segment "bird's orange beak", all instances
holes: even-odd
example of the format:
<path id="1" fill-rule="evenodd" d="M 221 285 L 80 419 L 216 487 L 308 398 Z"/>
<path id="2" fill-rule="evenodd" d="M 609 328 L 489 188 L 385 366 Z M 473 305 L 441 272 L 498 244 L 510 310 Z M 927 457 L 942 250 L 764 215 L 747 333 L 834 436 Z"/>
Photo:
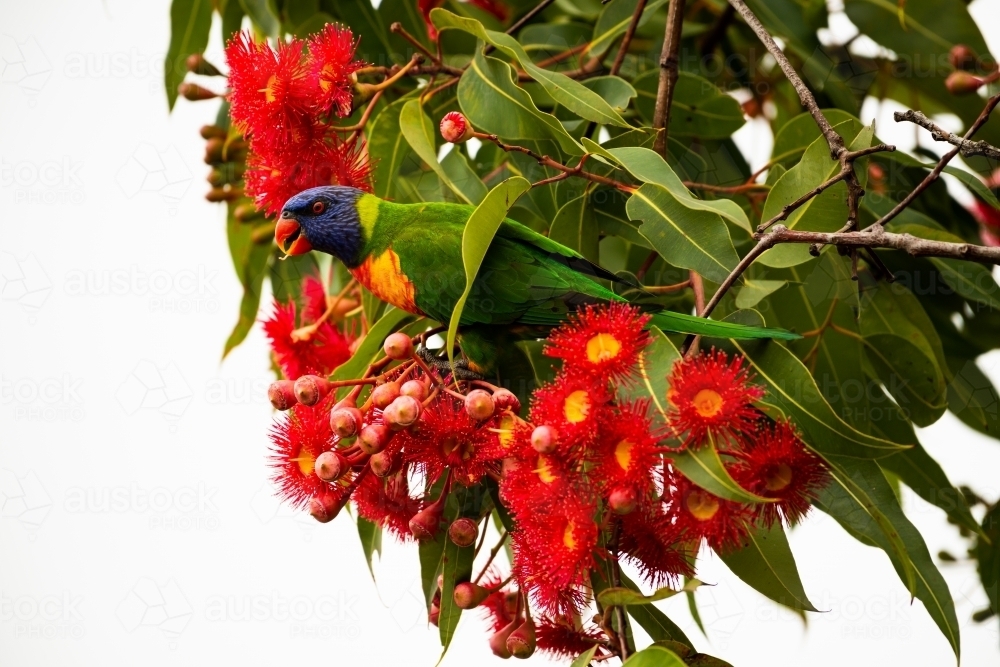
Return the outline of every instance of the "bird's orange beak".
<path id="1" fill-rule="evenodd" d="M 286 255 L 298 255 L 306 253 L 312 250 L 312 247 L 305 235 L 300 224 L 295 219 L 289 218 L 281 218 L 277 223 L 275 229 L 275 239 L 278 246 Z"/>

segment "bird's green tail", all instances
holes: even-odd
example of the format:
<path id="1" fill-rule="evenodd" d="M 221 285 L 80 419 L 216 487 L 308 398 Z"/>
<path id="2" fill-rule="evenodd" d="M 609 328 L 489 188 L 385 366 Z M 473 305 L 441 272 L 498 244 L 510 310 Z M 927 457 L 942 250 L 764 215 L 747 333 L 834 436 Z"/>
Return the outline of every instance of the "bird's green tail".
<path id="1" fill-rule="evenodd" d="M 651 323 L 666 331 L 718 338 L 747 339 L 764 339 L 768 338 L 784 340 L 796 340 L 802 336 L 782 329 L 758 327 L 697 317 L 690 315 L 667 311 L 652 314 Z"/>

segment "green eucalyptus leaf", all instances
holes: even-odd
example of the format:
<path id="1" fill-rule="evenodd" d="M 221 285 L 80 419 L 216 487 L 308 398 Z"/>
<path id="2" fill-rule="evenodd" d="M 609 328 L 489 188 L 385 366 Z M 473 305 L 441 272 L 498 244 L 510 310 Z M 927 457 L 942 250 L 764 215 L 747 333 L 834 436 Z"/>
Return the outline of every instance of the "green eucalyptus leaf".
<path id="1" fill-rule="evenodd" d="M 811 114 L 805 111 L 786 122 L 776 134 L 772 151 L 771 162 L 783 165 L 786 168 L 790 168 L 800 159 L 807 148 L 817 139 L 823 137 Z M 836 126 L 848 121 L 854 120 L 860 127 L 861 123 L 854 116 L 842 110 L 835 108 L 823 109 L 823 113 L 831 124 Z"/>
<path id="2" fill-rule="evenodd" d="M 411 100 L 403 98 L 383 108 L 369 125 L 367 146 L 373 169 L 374 194 L 383 199 L 393 200 L 398 198 L 399 190 L 397 175 L 405 159 L 414 153 L 400 127 L 400 118 L 403 107 Z"/>
<path id="3" fill-rule="evenodd" d="M 466 158 L 457 147 L 453 147 L 441 162 L 442 169 L 448 176 L 451 183 L 463 193 L 463 198 L 477 205 L 481 202 L 489 190 L 469 164 Z"/>
<path id="4" fill-rule="evenodd" d="M 623 606 L 646 605 L 669 598 L 681 593 L 693 592 L 704 583 L 696 579 L 689 579 L 681 589 L 674 589 L 667 587 L 661 588 L 648 595 L 644 595 L 639 592 L 626 587 L 613 587 L 602 590 L 598 595 L 598 602 L 605 607 L 612 606 Z"/>
<path id="5" fill-rule="evenodd" d="M 635 88 L 625 80 L 617 76 L 607 75 L 589 78 L 583 81 L 582 85 L 605 99 L 617 112 L 624 112 L 628 107 L 632 98 L 638 96 Z"/>
<path id="6" fill-rule="evenodd" d="M 518 176 L 514 176 L 500 183 L 490 191 L 479 206 L 475 209 L 466 223 L 462 239 L 462 253 L 466 282 L 465 288 L 452 313 L 448 329 L 446 346 L 450 356 L 454 347 L 458 327 L 465 303 L 470 293 L 481 264 L 492 242 L 494 235 L 510 209 L 520 196 L 531 187 L 527 180 Z"/>
<path id="7" fill-rule="evenodd" d="M 959 259 L 931 257 L 930 260 L 939 271 L 947 284 L 961 296 L 969 300 L 993 309 L 1000 309 L 1000 288 L 989 269 L 981 264 Z M 887 227 L 893 232 L 903 234 L 910 234 L 919 238 L 956 243 L 965 243 L 963 239 L 946 231 L 912 224 L 898 224 Z"/>
<path id="8" fill-rule="evenodd" d="M 561 207 L 552 222 L 549 232 L 549 238 L 579 252 L 590 261 L 597 262 L 598 258 L 598 233 L 597 220 L 588 194 L 584 194 L 571 200 Z"/>
<path id="9" fill-rule="evenodd" d="M 630 656 L 622 665 L 626 667 L 687 667 L 684 661 L 672 651 L 663 646 L 654 645 Z"/>
<path id="10" fill-rule="evenodd" d="M 920 599 L 958 657 L 960 652 L 959 629 L 952 596 L 944 579 L 932 559 L 923 538 L 901 510 L 895 494 L 876 462 L 836 457 L 827 457 L 832 479 L 831 483 L 819 493 L 815 505 L 835 519 L 851 534 L 863 542 L 880 548 L 887 553 L 900 578 L 916 598 Z"/>
<path id="11" fill-rule="evenodd" d="M 974 360 L 948 357 L 948 363 L 952 376 L 948 386 L 948 408 L 964 423 L 984 434 L 1000 439 L 1000 395 L 992 382 L 976 364 Z"/>
<path id="12" fill-rule="evenodd" d="M 277 37 L 279 30 L 279 22 L 276 14 L 272 11 L 268 0 L 239 0 L 247 16 L 249 16 L 256 30 L 264 36 L 272 39 Z"/>
<path id="13" fill-rule="evenodd" d="M 828 144 L 823 137 L 814 140 L 806 150 L 800 162 L 780 177 L 767 195 L 761 220 L 769 220 L 775 216 L 788 204 L 796 200 L 837 174 L 840 169 L 839 163 L 831 159 Z M 846 196 L 846 184 L 840 182 L 828 188 L 790 213 L 782 223 L 789 229 L 832 232 L 842 228 L 847 215 Z M 794 266 L 806 262 L 812 257 L 806 244 L 784 244 L 770 250 L 762 255 L 759 262 L 765 266 L 778 267 Z M 873 136 L 873 129 L 870 125 L 854 132 L 852 120 L 835 127 L 839 132 L 851 132 L 850 149 L 855 150 L 870 146 Z M 858 160 L 856 171 L 863 186 L 867 172 L 866 161 Z"/>
<path id="14" fill-rule="evenodd" d="M 554 101 L 582 118 L 597 123 L 629 128 L 628 124 L 608 102 L 580 83 L 560 73 L 537 67 L 515 38 L 504 33 L 485 29 L 481 22 L 468 18 L 464 18 L 440 8 L 431 10 L 431 19 L 440 31 L 455 27 L 492 45 L 517 61 L 521 66 L 551 97 Z"/>
<path id="15" fill-rule="evenodd" d="M 742 548 L 734 551 L 719 553 L 720 556 L 733 573 L 757 591 L 776 602 L 792 609 L 804 611 L 818 611 L 808 599 L 803 586 L 785 533 L 780 523 L 776 523 L 770 528 L 758 527 L 750 531 Z"/>
<path id="16" fill-rule="evenodd" d="M 470 204 L 477 204 L 466 193 L 466 189 L 458 185 L 438 160 L 436 140 L 437 132 L 431 119 L 424 111 L 421 102 L 416 98 L 405 103 L 400 111 L 399 122 L 400 129 L 410 146 L 417 154 L 438 176 L 444 184 L 448 186 L 463 203 Z M 463 182 L 467 189 L 469 184 Z"/>
<path id="17" fill-rule="evenodd" d="M 362 547 L 371 576 L 374 581 L 373 560 L 373 554 L 378 553 L 381 557 L 382 541 L 382 530 L 380 526 L 359 516 L 357 519 L 357 527 Z"/>
<path id="18" fill-rule="evenodd" d="M 619 163 L 637 179 L 645 183 L 656 184 L 669 191 L 681 205 L 694 211 L 712 212 L 724 218 L 735 225 L 750 232 L 751 228 L 746 214 L 738 204 L 729 200 L 699 200 L 685 186 L 674 170 L 655 152 L 645 147 L 622 147 L 607 149 L 606 154 Z"/>
<path id="19" fill-rule="evenodd" d="M 579 656 L 571 663 L 570 667 L 588 667 L 599 646 L 595 645 Z"/>
<path id="20" fill-rule="evenodd" d="M 611 0 L 604 7 L 594 26 L 593 33 L 588 47 L 585 52 L 588 57 L 599 56 L 611 48 L 619 36 L 623 35 L 629 26 L 639 0 Z M 646 5 L 638 26 L 643 25 L 652 18 L 657 9 L 666 4 L 666 0 L 653 0 Z"/>
<path id="21" fill-rule="evenodd" d="M 724 221 L 717 213 L 687 208 L 667 189 L 657 184 L 646 183 L 632 195 L 627 204 L 628 215 L 633 220 L 642 220 L 639 232 L 666 261 L 673 265 L 695 271 L 712 281 L 721 282 L 728 276 L 739 260 Z"/>
<path id="22" fill-rule="evenodd" d="M 538 109 L 526 91 L 515 83 L 513 69 L 501 60 L 485 56 L 479 50 L 460 79 L 458 86 L 458 97 L 459 105 L 471 124 L 479 130 L 502 137 L 507 140 L 535 139 L 539 140 L 554 139 L 563 151 L 575 155 L 583 154 L 583 149 L 556 117 Z"/>
<path id="23" fill-rule="evenodd" d="M 764 385 L 767 393 L 761 403 L 763 409 L 789 417 L 802 432 L 805 443 L 822 454 L 848 456 L 868 459 L 891 455 L 906 447 L 858 431 L 842 419 L 827 402 L 809 371 L 795 355 L 785 347 L 775 342 L 752 343 L 745 341 L 731 341 L 736 350 L 745 356 L 756 377 L 755 381 Z"/>
<path id="24" fill-rule="evenodd" d="M 672 100 L 668 131 L 669 136 L 692 137 L 703 139 L 721 139 L 728 138 L 745 124 L 743 111 L 736 99 L 720 90 L 709 80 L 688 72 L 680 71 Z M 659 67 L 639 75 L 633 82 L 637 94 L 636 109 L 648 123 L 652 124 L 659 81 Z"/>
<path id="25" fill-rule="evenodd" d="M 709 435 L 707 443 L 697 447 L 690 446 L 681 452 L 669 454 L 674 466 L 694 484 L 718 497 L 737 502 L 750 503 L 769 503 L 775 500 L 756 495 L 740 486 L 728 472 L 719 454 L 713 438 Z"/>
<path id="26" fill-rule="evenodd" d="M 735 300 L 736 308 L 745 309 L 755 307 L 759 302 L 787 284 L 786 280 L 745 279 L 743 285 L 737 293 Z"/>
<path id="27" fill-rule="evenodd" d="M 170 40 L 164 65 L 165 84 L 169 108 L 172 109 L 178 96 L 178 87 L 187 74 L 186 60 L 190 55 L 203 53 L 208 43 L 212 19 L 213 7 L 211 0 L 172 0 L 170 11 Z"/>
<path id="28" fill-rule="evenodd" d="M 990 604 L 990 608 L 996 615 L 1000 614 L 1000 503 L 996 503 L 987 511 L 982 523 L 982 535 L 976 540 L 975 553 L 979 576 Z"/>

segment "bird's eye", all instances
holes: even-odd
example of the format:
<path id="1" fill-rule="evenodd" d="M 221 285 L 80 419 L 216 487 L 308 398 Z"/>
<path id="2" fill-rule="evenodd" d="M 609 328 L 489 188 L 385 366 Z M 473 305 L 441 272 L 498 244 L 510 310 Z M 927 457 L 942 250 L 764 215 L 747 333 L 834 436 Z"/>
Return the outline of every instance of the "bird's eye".
<path id="1" fill-rule="evenodd" d="M 313 213 L 317 215 L 323 213 L 326 207 L 324 202 L 320 201 L 313 202 L 312 209 Z"/>

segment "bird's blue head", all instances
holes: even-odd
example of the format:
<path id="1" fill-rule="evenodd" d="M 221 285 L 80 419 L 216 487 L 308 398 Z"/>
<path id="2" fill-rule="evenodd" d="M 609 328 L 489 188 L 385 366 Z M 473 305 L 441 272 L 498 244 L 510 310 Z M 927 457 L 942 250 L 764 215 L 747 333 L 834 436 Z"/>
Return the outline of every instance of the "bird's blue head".
<path id="1" fill-rule="evenodd" d="M 305 190 L 292 197 L 285 203 L 275 229 L 275 239 L 280 249 L 288 255 L 302 254 L 314 249 L 335 256 L 349 266 L 353 263 L 363 243 L 361 222 L 356 202 L 364 193 L 356 188 L 344 186 L 322 186 Z"/>

